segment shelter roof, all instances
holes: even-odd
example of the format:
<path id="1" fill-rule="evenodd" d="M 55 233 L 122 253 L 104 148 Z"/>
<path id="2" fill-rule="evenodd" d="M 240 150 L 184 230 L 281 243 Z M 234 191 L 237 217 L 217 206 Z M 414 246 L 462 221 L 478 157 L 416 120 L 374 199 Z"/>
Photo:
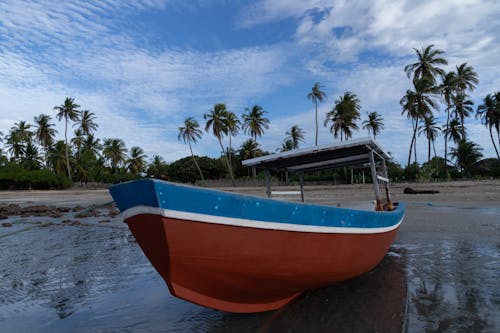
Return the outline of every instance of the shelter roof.
<path id="1" fill-rule="evenodd" d="M 260 168 L 264 169 L 281 170 L 296 172 L 312 172 L 324 169 L 329 169 L 347 166 L 357 166 L 369 163 L 369 153 L 373 150 L 375 159 L 390 159 L 389 155 L 385 153 L 381 147 L 372 138 L 362 138 L 342 142 L 298 149 L 288 151 L 264 156 L 242 161 L 243 166 Z"/>

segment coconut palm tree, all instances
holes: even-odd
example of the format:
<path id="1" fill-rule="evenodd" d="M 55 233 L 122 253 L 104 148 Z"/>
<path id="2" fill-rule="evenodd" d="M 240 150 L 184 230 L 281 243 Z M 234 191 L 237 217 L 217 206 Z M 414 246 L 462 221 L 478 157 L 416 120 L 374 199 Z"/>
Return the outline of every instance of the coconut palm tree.
<path id="1" fill-rule="evenodd" d="M 8 151 L 11 156 L 13 161 L 20 162 L 26 152 L 26 148 L 27 144 L 32 142 L 33 132 L 30 131 L 31 125 L 25 121 L 19 121 L 12 126 L 9 133 L 6 137 L 6 146 L 8 147 Z"/>
<path id="2" fill-rule="evenodd" d="M 65 122 L 65 133 L 66 155 L 66 163 L 68 175 L 69 180 L 71 181 L 71 172 L 69 160 L 69 148 L 67 136 L 67 129 L 69 121 L 78 121 L 79 117 L 81 111 L 79 109 L 80 105 L 79 105 L 74 102 L 74 98 L 67 97 L 62 105 L 52 108 L 57 112 L 56 118 L 60 121 L 64 118 Z"/>
<path id="3" fill-rule="evenodd" d="M 432 110 L 438 108 L 438 106 L 433 99 L 432 95 L 436 93 L 436 89 L 428 78 L 413 80 L 414 90 L 408 90 L 405 96 L 400 100 L 400 104 L 402 107 L 402 114 L 406 113 L 407 117 L 412 120 L 413 132 L 408 159 L 407 167 L 410 165 L 412 148 L 413 148 L 415 161 L 417 164 L 416 143 L 416 136 L 420 119 L 424 119 L 432 115 Z"/>
<path id="4" fill-rule="evenodd" d="M 475 89 L 475 85 L 479 83 L 478 75 L 474 70 L 472 66 L 468 66 L 467 63 L 464 63 L 459 66 L 456 66 L 455 84 L 458 91 L 460 95 L 465 95 L 467 90 L 472 91 Z"/>
<path id="5" fill-rule="evenodd" d="M 241 144 L 240 148 L 239 153 L 241 160 L 251 159 L 252 158 L 258 155 L 260 151 L 259 148 L 259 144 L 254 140 L 250 138 L 246 140 Z"/>
<path id="6" fill-rule="evenodd" d="M 110 164 L 115 174 L 118 172 L 119 165 L 125 162 L 127 158 L 126 152 L 127 152 L 126 146 L 124 141 L 118 138 L 108 138 L 104 139 L 103 152 L 102 152 L 104 157 Z"/>
<path id="7" fill-rule="evenodd" d="M 373 133 L 374 140 L 376 139 L 376 135 L 384 128 L 383 120 L 384 120 L 382 116 L 381 116 L 376 112 L 369 112 L 371 113 L 367 113 L 368 119 L 362 122 L 363 129 L 366 129 L 370 135 L 370 132 Z"/>
<path id="8" fill-rule="evenodd" d="M 83 135 L 87 136 L 94 133 L 97 130 L 98 126 L 94 121 L 96 117 L 94 113 L 89 111 L 90 110 L 85 110 L 81 112 L 81 113 L 77 123 L 76 123 L 72 126 L 78 126 L 78 130 L 80 130 L 82 134 Z"/>
<path id="9" fill-rule="evenodd" d="M 55 135 L 58 131 L 53 128 L 54 124 L 51 121 L 51 117 L 45 114 L 41 114 L 34 118 L 36 126 L 35 138 L 43 149 L 45 153 L 44 156 L 44 160 L 47 161 L 48 150 L 53 145 Z"/>
<path id="10" fill-rule="evenodd" d="M 444 129 L 449 128 L 450 120 L 450 111 L 452 106 L 454 95 L 457 89 L 457 85 L 456 74 L 452 71 L 442 76 L 442 83 L 439 88 L 441 94 L 446 104 L 447 120 Z M 448 160 L 448 136 L 444 134 L 445 144 L 445 161 L 449 161 Z M 447 176 L 448 174 L 447 163 L 445 162 L 445 170 Z"/>
<path id="11" fill-rule="evenodd" d="M 252 138 L 245 140 L 241 145 L 239 151 L 239 156 L 242 161 L 244 160 L 253 158 L 262 154 L 262 152 L 259 148 L 259 144 L 253 139 Z M 254 169 L 252 169 L 253 173 Z M 249 173 L 248 176 L 250 176 Z"/>
<path id="12" fill-rule="evenodd" d="M 99 154 L 101 149 L 102 149 L 102 145 L 100 143 L 100 139 L 98 138 L 94 138 L 94 134 L 88 134 L 84 139 L 82 149 L 85 151 L 91 151 L 96 158 Z"/>
<path id="13" fill-rule="evenodd" d="M 476 118 L 480 118 L 482 123 L 489 128 L 490 137 L 496 153 L 498 159 L 500 159 L 499 153 L 493 137 L 492 129 L 495 128 L 498 138 L 500 130 L 500 110 L 497 109 L 497 102 L 494 95 L 488 94 L 483 100 L 483 104 L 479 105 L 477 109 Z"/>
<path id="14" fill-rule="evenodd" d="M 323 102 L 323 101 L 326 97 L 326 93 L 320 89 L 324 88 L 323 87 L 319 82 L 316 82 L 313 86 L 311 91 L 307 96 L 307 98 L 311 100 L 315 105 L 315 145 L 319 144 L 318 143 L 318 102 Z"/>
<path id="15" fill-rule="evenodd" d="M 466 117 L 467 119 L 473 111 L 473 107 L 474 103 L 470 100 L 465 98 L 468 97 L 460 93 L 453 97 L 453 104 L 454 108 L 452 111 L 454 116 L 460 119 L 462 131 L 462 137 L 465 138 L 466 136 L 466 131 L 464 122 Z"/>
<path id="16" fill-rule="evenodd" d="M 444 128 L 443 130 L 443 134 L 448 137 L 447 138 L 448 140 L 452 140 L 455 144 L 458 144 L 463 138 L 464 140 L 462 126 L 459 119 L 458 118 L 454 118 L 449 122 L 449 126 Z"/>
<path id="17" fill-rule="evenodd" d="M 84 143 L 85 138 L 81 129 L 77 129 L 74 133 L 74 137 L 70 140 L 71 144 L 76 148 L 76 151 L 77 159 L 81 153 L 82 148 Z"/>
<path id="18" fill-rule="evenodd" d="M 473 164 L 477 162 L 483 156 L 481 152 L 482 148 L 475 143 L 471 141 L 467 141 L 466 139 L 462 139 L 456 148 L 451 148 L 451 157 L 455 159 L 457 164 L 461 169 L 463 173 L 470 177 L 471 175 L 470 170 Z"/>
<path id="19" fill-rule="evenodd" d="M 229 165 L 232 171 L 233 168 L 232 163 L 232 137 L 237 135 L 239 131 L 241 123 L 240 121 L 234 112 L 228 111 L 227 112 L 227 123 L 229 140 L 228 157 Z"/>
<path id="20" fill-rule="evenodd" d="M 359 111 L 361 107 L 360 102 L 356 95 L 350 92 L 345 92 L 344 95 L 339 97 L 335 102 L 335 106 L 331 111 L 327 113 L 324 123 L 325 128 L 331 122 L 330 132 L 337 138 L 339 133 L 341 142 L 345 138 L 346 140 L 352 137 L 352 131 L 358 129 L 356 121 L 360 119 L 360 115 Z"/>
<path id="21" fill-rule="evenodd" d="M 295 149 L 293 146 L 293 141 L 290 139 L 286 139 L 285 137 L 284 143 L 283 141 L 281 148 L 277 150 L 281 152 L 289 151 Z"/>
<path id="22" fill-rule="evenodd" d="M 20 121 L 16 123 L 15 123 L 11 130 L 12 131 L 16 132 L 21 143 L 26 144 L 32 141 L 33 135 L 34 133 L 30 130 L 31 126 L 30 124 L 25 121 Z"/>
<path id="23" fill-rule="evenodd" d="M 11 129 L 5 139 L 5 145 L 8 149 L 7 150 L 11 157 L 12 162 L 13 161 L 18 161 L 23 154 L 24 154 L 25 148 L 20 138 L 19 133 L 12 129 Z"/>
<path id="24" fill-rule="evenodd" d="M 304 131 L 297 125 L 293 125 L 290 129 L 290 130 L 285 133 L 286 135 L 285 141 L 286 145 L 284 146 L 292 148 L 289 150 L 299 148 L 300 141 L 304 141 Z M 291 145 L 288 143 L 289 141 Z"/>
<path id="25" fill-rule="evenodd" d="M 146 161 L 147 155 L 145 154 L 144 153 L 143 149 L 137 146 L 135 146 L 130 149 L 130 157 L 127 162 L 128 162 L 128 169 L 131 173 L 131 174 L 135 176 L 139 176 L 142 172 L 144 172 L 146 165 Z"/>
<path id="26" fill-rule="evenodd" d="M 264 115 L 266 112 L 263 108 L 258 105 L 254 105 L 251 109 L 245 108 L 246 113 L 242 115 L 243 123 L 242 127 L 245 133 L 249 134 L 256 143 L 257 141 L 257 137 L 261 137 L 264 133 L 264 129 L 269 129 L 269 119 L 265 118 Z M 252 168 L 254 179 L 256 176 L 256 169 Z"/>
<path id="27" fill-rule="evenodd" d="M 64 141 L 60 140 L 55 142 L 55 144 L 50 147 L 48 153 L 48 162 L 50 166 L 55 173 L 60 176 L 64 175 L 67 170 L 66 167 L 66 145 Z"/>
<path id="28" fill-rule="evenodd" d="M 148 177 L 161 178 L 165 177 L 164 169 L 165 171 L 167 167 L 168 167 L 161 156 L 157 155 L 154 155 L 150 164 L 148 167 L 147 171 L 147 175 Z"/>
<path id="29" fill-rule="evenodd" d="M 25 151 L 20 164 L 25 168 L 29 170 L 39 170 L 42 164 L 41 158 L 39 155 L 37 147 L 31 141 L 26 144 Z"/>
<path id="30" fill-rule="evenodd" d="M 197 162 L 192 150 L 191 142 L 195 143 L 202 137 L 202 132 L 199 128 L 199 124 L 193 117 L 189 117 L 184 120 L 184 125 L 178 128 L 179 132 L 178 136 L 178 140 L 182 140 L 184 143 L 188 143 L 192 158 L 200 174 L 202 182 L 204 182 L 204 177 L 201 169 Z"/>
<path id="31" fill-rule="evenodd" d="M 432 44 L 420 50 L 414 49 L 417 55 L 418 60 L 414 63 L 405 66 L 404 70 L 409 78 L 413 75 L 413 80 L 420 80 L 425 78 L 430 81 L 431 85 L 436 85 L 436 76 L 441 75 L 441 77 L 445 73 L 443 69 L 439 68 L 439 65 L 447 65 L 447 62 L 444 58 L 440 57 L 445 52 L 438 49 L 433 49 L 434 45 Z"/>
<path id="32" fill-rule="evenodd" d="M 434 151 L 434 157 L 436 157 L 437 156 L 434 143 L 436 139 L 439 135 L 441 129 L 440 127 L 436 125 L 436 120 L 435 122 L 434 116 L 430 115 L 424 118 L 424 123 L 419 128 L 419 135 L 424 134 L 428 141 L 428 163 L 430 162 L 431 148 L 431 143 Z"/>
<path id="33" fill-rule="evenodd" d="M 205 130 L 208 132 L 211 127 L 212 129 L 212 133 L 217 139 L 221 148 L 221 152 L 223 156 L 225 156 L 227 166 L 232 182 L 234 182 L 234 178 L 231 166 L 227 157 L 226 152 L 222 143 L 222 139 L 224 135 L 229 135 L 228 112 L 225 104 L 221 103 L 214 105 L 214 109 L 210 110 L 208 114 L 204 114 L 204 118 L 207 122 L 206 123 Z"/>

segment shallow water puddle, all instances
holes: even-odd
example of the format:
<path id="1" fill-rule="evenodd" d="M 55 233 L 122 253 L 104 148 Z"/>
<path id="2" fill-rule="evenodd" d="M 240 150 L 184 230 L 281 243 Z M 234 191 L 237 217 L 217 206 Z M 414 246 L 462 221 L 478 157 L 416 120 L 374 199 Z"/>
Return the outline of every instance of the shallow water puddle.
<path id="1" fill-rule="evenodd" d="M 57 220 L 51 226 L 33 228 L 0 239 L 0 332 L 32 332 L 41 331 L 64 332 L 99 331 L 236 332 L 304 332 L 327 331 L 345 332 L 364 331 L 396 332 L 447 331 L 467 331 L 499 332 L 500 326 L 500 243 L 493 241 L 418 239 L 395 243 L 379 266 L 367 274 L 346 282 L 307 292 L 289 305 L 278 311 L 256 314 L 230 314 L 203 308 L 170 296 L 165 284 L 149 263 L 123 223 L 118 218 L 107 224 L 100 224 L 97 220 L 83 219 L 81 225 L 66 225 Z"/>

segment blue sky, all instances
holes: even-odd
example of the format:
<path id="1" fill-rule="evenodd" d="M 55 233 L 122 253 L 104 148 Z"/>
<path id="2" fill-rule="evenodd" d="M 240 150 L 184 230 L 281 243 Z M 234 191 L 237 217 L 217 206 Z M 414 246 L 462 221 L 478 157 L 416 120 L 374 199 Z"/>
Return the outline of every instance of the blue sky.
<path id="1" fill-rule="evenodd" d="M 500 2 L 479 0 L 407 1 L 376 0 L 372 1 L 298 1 L 276 0 L 248 1 L 183 1 L 171 0 L 123 1 L 119 0 L 87 1 L 46 1 L 0 0 L 0 129 L 5 135 L 14 123 L 20 120 L 33 121 L 33 116 L 43 113 L 54 115 L 53 106 L 62 104 L 66 96 L 74 97 L 77 103 L 97 114 L 100 138 L 117 137 L 124 139 L 128 147 L 141 146 L 150 157 L 159 153 L 167 162 L 188 155 L 188 148 L 177 140 L 178 128 L 186 117 L 193 116 L 203 125 L 203 115 L 217 103 L 223 103 L 240 117 L 245 108 L 258 104 L 266 110 L 272 126 L 259 141 L 264 149 L 272 152 L 279 148 L 288 129 L 296 123 L 306 131 L 306 139 L 302 147 L 314 145 L 314 105 L 305 97 L 315 82 L 321 82 L 328 97 L 319 110 L 320 127 L 319 143 L 334 142 L 333 137 L 322 124 L 326 113 L 332 108 L 336 99 L 347 90 L 359 96 L 363 120 L 368 112 L 376 111 L 384 117 L 385 129 L 376 140 L 400 162 L 405 162 L 411 135 L 410 123 L 401 116 L 399 100 L 411 85 L 402 68 L 415 60 L 414 48 L 433 44 L 446 52 L 450 71 L 465 61 L 479 73 L 480 83 L 471 96 L 477 105 L 486 94 L 500 90 L 499 60 L 500 48 Z M 485 157 L 494 155 L 488 132 L 477 120 L 470 118 L 466 123 L 472 140 L 482 145 Z M 219 156 L 216 138 L 205 132 L 203 138 L 193 148 L 197 155 Z M 427 155 L 425 139 L 421 137 L 418 144 L 420 162 Z M 242 133 L 232 142 L 236 146 L 249 137 Z M 440 155 L 443 150 L 443 139 L 439 137 L 436 147 Z M 63 124 L 55 121 L 61 139 L 63 134 Z M 354 132 L 354 138 L 367 136 L 366 131 Z M 444 110 L 440 110 L 438 121 L 444 123 Z"/>

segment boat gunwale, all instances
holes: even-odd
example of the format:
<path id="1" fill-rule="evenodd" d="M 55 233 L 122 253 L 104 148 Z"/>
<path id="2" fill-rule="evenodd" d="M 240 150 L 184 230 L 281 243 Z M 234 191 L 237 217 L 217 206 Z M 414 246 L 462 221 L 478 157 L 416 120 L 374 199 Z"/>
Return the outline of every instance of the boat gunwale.
<path id="1" fill-rule="evenodd" d="M 300 232 L 342 234 L 376 234 L 388 232 L 398 228 L 406 216 L 404 212 L 399 221 L 392 225 L 384 227 L 372 227 L 328 226 L 323 226 L 303 224 L 294 224 L 283 222 L 273 222 L 257 220 L 239 218 L 205 214 L 188 212 L 148 206 L 139 205 L 125 210 L 122 214 L 125 220 L 138 215 L 157 215 L 162 217 L 195 222 L 219 224 L 238 227 L 242 227 L 260 229 L 266 229 L 283 231 Z"/>

